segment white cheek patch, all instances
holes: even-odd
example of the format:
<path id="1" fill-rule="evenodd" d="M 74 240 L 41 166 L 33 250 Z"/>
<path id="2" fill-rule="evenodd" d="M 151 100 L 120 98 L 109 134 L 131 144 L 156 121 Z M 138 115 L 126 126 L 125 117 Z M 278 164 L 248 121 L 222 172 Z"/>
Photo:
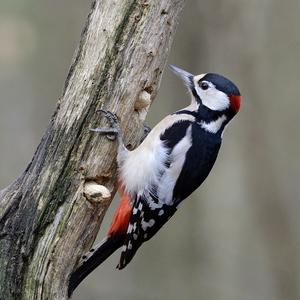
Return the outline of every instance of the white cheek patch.
<path id="1" fill-rule="evenodd" d="M 202 104 L 209 108 L 210 109 L 216 111 L 222 111 L 226 109 L 230 106 L 230 101 L 228 97 L 224 92 L 220 91 L 211 83 L 209 83 L 210 87 L 206 90 L 203 90 L 200 88 L 198 83 L 199 79 L 197 79 L 197 75 L 194 79 L 194 83 L 196 92 L 200 98 L 202 102 Z"/>
<path id="2" fill-rule="evenodd" d="M 208 91 L 203 91 L 202 89 L 198 88 L 196 90 L 202 101 L 203 105 L 204 105 L 210 109 L 216 111 L 222 111 L 226 109 L 230 106 L 230 101 L 227 95 L 213 87 L 212 87 L 207 90 Z"/>

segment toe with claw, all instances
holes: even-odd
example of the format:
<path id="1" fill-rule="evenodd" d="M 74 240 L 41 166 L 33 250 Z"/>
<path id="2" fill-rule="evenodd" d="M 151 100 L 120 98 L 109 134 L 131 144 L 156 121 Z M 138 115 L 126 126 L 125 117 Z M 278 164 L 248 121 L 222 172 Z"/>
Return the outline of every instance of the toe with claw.
<path id="1" fill-rule="evenodd" d="M 108 128 L 94 128 L 90 129 L 90 131 L 106 134 L 108 139 L 113 140 L 115 140 L 117 136 L 119 136 L 121 131 L 120 128 L 119 122 L 117 117 L 116 114 L 113 113 L 107 110 L 100 109 L 96 111 L 102 113 L 103 113 L 110 123 L 112 127 Z"/>

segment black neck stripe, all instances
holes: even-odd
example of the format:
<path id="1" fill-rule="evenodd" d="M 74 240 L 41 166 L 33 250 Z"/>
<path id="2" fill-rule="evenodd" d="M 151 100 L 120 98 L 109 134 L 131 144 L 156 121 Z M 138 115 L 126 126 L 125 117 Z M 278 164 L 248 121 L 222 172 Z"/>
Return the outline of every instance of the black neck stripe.
<path id="1" fill-rule="evenodd" d="M 195 118 L 199 117 L 198 112 L 196 111 L 182 110 L 176 112 L 173 114 L 185 114 L 194 116 Z"/>

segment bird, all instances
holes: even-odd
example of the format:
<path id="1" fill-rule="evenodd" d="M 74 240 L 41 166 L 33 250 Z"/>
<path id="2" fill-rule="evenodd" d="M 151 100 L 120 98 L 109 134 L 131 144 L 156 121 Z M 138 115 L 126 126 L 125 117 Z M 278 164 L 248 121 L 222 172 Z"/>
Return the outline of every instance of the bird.
<path id="1" fill-rule="evenodd" d="M 189 92 L 191 100 L 190 105 L 167 116 L 163 119 L 151 130 L 146 130 L 146 136 L 136 149 L 129 151 L 124 145 L 122 132 L 118 118 L 115 114 L 107 110 L 100 110 L 108 120 L 112 127 L 90 129 L 94 132 L 113 135 L 118 143 L 117 159 L 118 169 L 118 187 L 121 199 L 107 234 L 101 243 L 83 256 L 83 261 L 70 277 L 69 286 L 69 295 L 73 292 L 80 282 L 117 249 L 122 247 L 120 258 L 117 268 L 122 269 L 130 262 L 141 245 L 153 237 L 160 229 L 174 214 L 185 199 L 201 185 L 210 172 L 216 160 L 222 142 L 224 129 L 240 109 L 241 101 L 241 95 L 237 86 L 230 80 L 221 75 L 214 73 L 209 73 L 194 75 L 184 70 L 174 66 L 170 66 L 171 70 L 182 79 Z"/>

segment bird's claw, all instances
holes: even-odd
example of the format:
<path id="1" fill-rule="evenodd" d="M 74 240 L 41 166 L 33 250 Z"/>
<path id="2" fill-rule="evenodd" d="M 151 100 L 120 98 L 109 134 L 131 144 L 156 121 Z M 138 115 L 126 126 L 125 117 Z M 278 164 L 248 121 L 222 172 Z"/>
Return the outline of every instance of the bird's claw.
<path id="1" fill-rule="evenodd" d="M 108 120 L 113 128 L 118 128 L 119 126 L 119 121 L 117 115 L 107 110 L 102 109 L 98 109 L 97 112 L 103 113 L 104 115 Z"/>
<path id="2" fill-rule="evenodd" d="M 90 129 L 90 131 L 106 134 L 108 139 L 111 140 L 115 140 L 117 135 L 120 133 L 120 127 L 117 115 L 107 110 L 99 109 L 96 111 L 99 112 L 103 113 L 110 123 L 112 127 L 110 128 L 94 128 Z"/>

